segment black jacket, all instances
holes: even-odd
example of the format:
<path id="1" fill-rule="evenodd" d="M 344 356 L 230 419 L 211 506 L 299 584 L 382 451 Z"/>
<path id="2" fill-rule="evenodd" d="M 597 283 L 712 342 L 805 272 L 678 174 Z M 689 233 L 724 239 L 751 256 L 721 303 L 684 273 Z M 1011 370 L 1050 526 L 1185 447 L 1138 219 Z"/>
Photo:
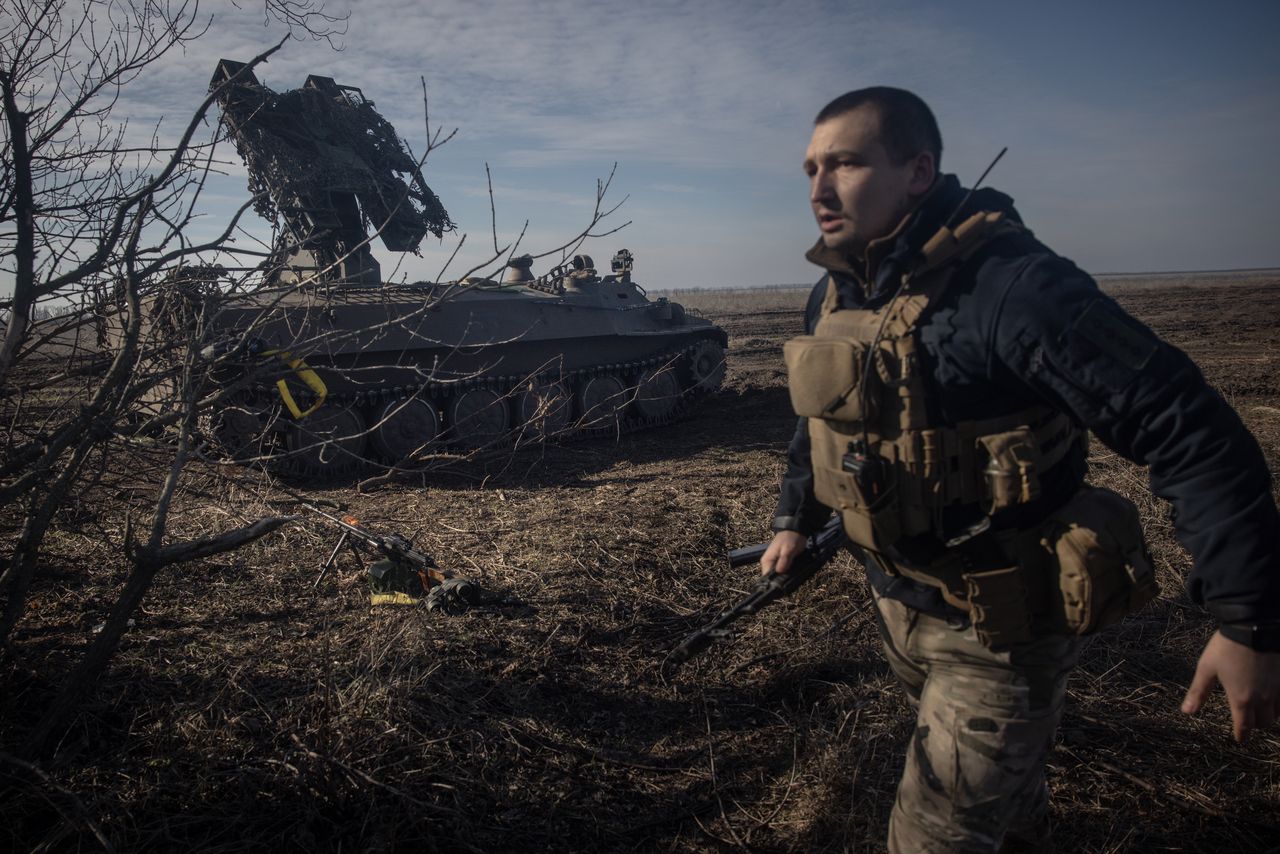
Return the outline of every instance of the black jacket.
<path id="1" fill-rule="evenodd" d="M 1237 416 L 1184 353 L 1159 338 L 1103 294 L 1089 276 L 1026 233 L 990 241 L 955 274 L 948 289 L 921 320 L 919 326 L 936 414 L 946 423 L 999 416 L 1039 403 L 1061 410 L 1120 455 L 1149 469 L 1152 492 L 1172 502 L 1176 535 L 1195 560 L 1188 582 L 1190 595 L 1223 622 L 1280 621 L 1280 515 L 1271 494 L 1269 472 L 1261 449 Z M 872 247 L 866 268 L 858 271 L 819 243 L 807 256 L 834 277 L 843 308 L 872 307 L 887 301 L 920 246 L 946 222 L 955 225 L 975 210 L 1001 210 L 1020 222 L 1010 197 L 990 189 L 978 190 L 958 212 L 965 193 L 954 176 L 945 175 L 893 240 Z M 814 497 L 806 423 L 801 418 L 790 448 L 773 527 L 812 533 L 831 515 Z M 1087 470 L 1083 452 L 1071 455 L 1046 476 L 1041 504 L 994 523 L 1021 526 L 1050 511 L 1077 488 Z M 815 327 L 826 288 L 826 275 L 810 294 L 805 319 L 806 333 Z M 933 594 L 910 585 L 895 585 L 913 605 Z"/>

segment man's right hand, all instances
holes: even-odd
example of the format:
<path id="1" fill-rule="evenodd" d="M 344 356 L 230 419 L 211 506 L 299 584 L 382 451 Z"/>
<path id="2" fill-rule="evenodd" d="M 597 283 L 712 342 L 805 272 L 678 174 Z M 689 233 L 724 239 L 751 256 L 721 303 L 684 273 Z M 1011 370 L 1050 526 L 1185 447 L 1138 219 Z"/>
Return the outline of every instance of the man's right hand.
<path id="1" fill-rule="evenodd" d="M 779 531 L 773 537 L 760 561 L 761 575 L 773 571 L 781 574 L 787 572 L 795 558 L 804 551 L 808 538 L 799 532 L 791 531 Z"/>

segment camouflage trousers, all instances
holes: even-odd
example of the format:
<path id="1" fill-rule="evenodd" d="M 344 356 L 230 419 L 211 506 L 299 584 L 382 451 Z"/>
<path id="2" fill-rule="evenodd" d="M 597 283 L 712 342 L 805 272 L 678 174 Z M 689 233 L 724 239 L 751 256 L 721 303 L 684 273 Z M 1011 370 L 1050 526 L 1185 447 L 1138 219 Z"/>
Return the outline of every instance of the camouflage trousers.
<path id="1" fill-rule="evenodd" d="M 1048 636 L 996 653 L 982 646 L 972 627 L 917 611 L 898 601 L 875 597 L 886 656 L 918 715 L 890 820 L 888 846 L 891 853 L 1034 851 L 1048 850 L 1048 792 L 1043 769 L 1064 707 L 1067 677 L 1077 662 L 1080 641 L 1076 637 Z"/>

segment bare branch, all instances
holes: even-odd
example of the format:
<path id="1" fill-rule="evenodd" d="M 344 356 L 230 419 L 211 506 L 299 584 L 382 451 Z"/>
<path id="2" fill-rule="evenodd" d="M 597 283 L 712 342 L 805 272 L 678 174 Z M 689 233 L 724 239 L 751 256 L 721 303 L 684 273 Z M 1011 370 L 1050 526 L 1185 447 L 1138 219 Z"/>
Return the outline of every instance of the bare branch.
<path id="1" fill-rule="evenodd" d="M 237 549 L 274 531 L 286 524 L 298 520 L 299 516 L 274 516 L 256 520 L 250 524 L 217 535 L 184 542 L 158 546 L 139 546 L 134 550 L 140 562 L 159 567 L 206 558 Z"/>
<path id="2" fill-rule="evenodd" d="M 485 166 L 486 177 L 488 186 L 488 193 L 491 215 L 491 225 L 494 250 L 495 254 L 500 254 L 496 224 L 496 211 L 494 203 L 494 195 L 489 165 L 486 161 Z"/>

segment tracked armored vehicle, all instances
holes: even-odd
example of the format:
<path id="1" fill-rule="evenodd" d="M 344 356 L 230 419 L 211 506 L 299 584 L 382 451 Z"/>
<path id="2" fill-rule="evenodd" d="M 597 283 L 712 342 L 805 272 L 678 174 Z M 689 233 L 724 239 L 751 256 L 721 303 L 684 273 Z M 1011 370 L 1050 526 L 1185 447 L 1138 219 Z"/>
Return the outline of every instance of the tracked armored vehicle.
<path id="1" fill-rule="evenodd" d="M 613 256 L 608 274 L 598 273 L 590 256 L 579 255 L 535 278 L 530 256 L 511 259 L 500 282 L 484 279 L 445 283 L 385 284 L 368 245 L 372 232 L 392 251 L 414 251 L 428 231 L 438 236 L 455 227 L 395 132 L 358 90 L 315 75 L 300 89 L 278 94 L 261 84 L 243 64 L 223 60 L 212 78 L 227 128 L 248 168 L 258 211 L 281 225 L 273 263 L 265 266 L 267 281 L 250 295 L 205 294 L 211 374 L 227 391 L 204 421 L 205 432 L 226 454 L 303 477 L 333 475 L 374 460 L 390 464 L 426 451 L 469 449 L 544 437 L 609 433 L 668 423 L 724 379 L 725 332 L 667 299 L 650 300 L 631 276 L 634 259 L 625 248 Z"/>

